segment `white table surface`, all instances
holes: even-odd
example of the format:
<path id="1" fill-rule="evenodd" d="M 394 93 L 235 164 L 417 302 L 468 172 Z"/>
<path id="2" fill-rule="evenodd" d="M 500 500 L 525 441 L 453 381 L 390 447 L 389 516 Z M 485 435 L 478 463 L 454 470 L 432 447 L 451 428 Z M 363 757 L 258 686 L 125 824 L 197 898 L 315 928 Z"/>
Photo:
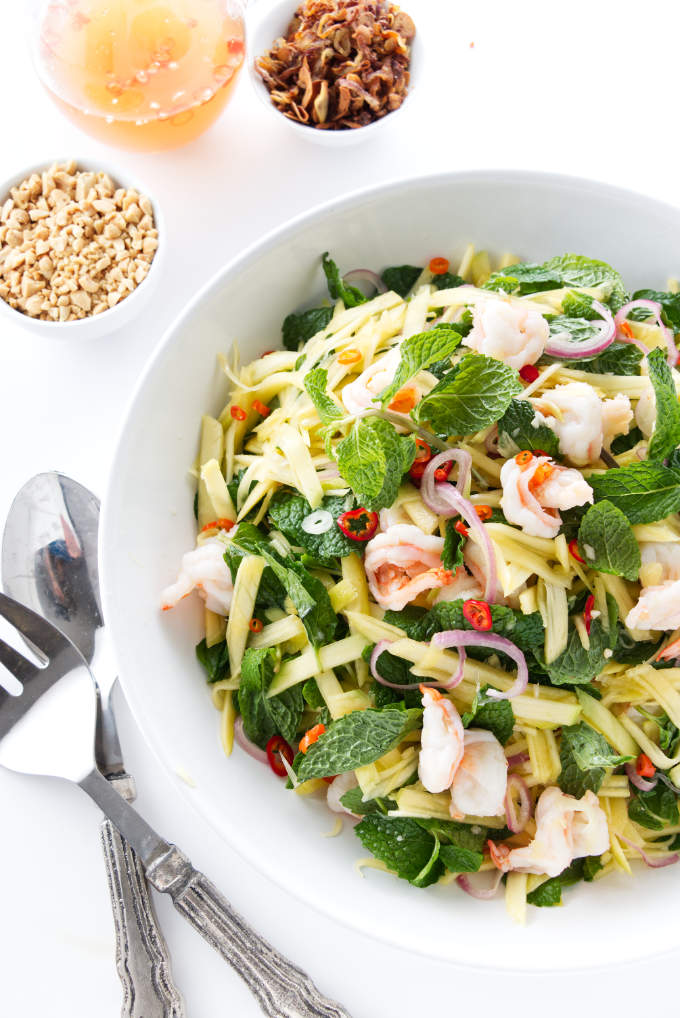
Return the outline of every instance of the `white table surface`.
<path id="1" fill-rule="evenodd" d="M 20 329 L 2 324 L 0 383 L 0 523 L 15 491 L 34 472 L 57 467 L 102 492 L 125 404 L 143 364 L 182 305 L 215 270 L 261 234 L 299 212 L 349 190 L 403 176 L 455 168 L 512 167 L 559 171 L 606 180 L 677 203 L 677 47 L 680 7 L 663 0 L 634 4 L 624 0 L 574 0 L 568 5 L 542 0 L 494 0 L 464 4 L 448 0 L 408 0 L 429 57 L 421 88 L 405 115 L 370 142 L 338 153 L 305 142 L 271 120 L 243 76 L 230 107 L 210 133 L 184 149 L 152 156 L 117 152 L 89 139 L 61 117 L 36 81 L 24 46 L 17 0 L 0 0 L 0 126 L 0 179 L 60 152 L 113 162 L 136 170 L 163 206 L 170 234 L 164 278 L 151 306 L 127 331 L 84 346 L 45 342 Z M 162 833 L 176 841 L 265 936 L 309 971 L 328 994 L 342 1000 L 354 1018 L 399 1018 L 403 1015 L 459 1012 L 568 1016 L 577 1008 L 593 1013 L 606 1002 L 618 1018 L 632 1016 L 654 1000 L 673 1000 L 680 954 L 618 970 L 565 976 L 477 973 L 407 955 L 339 927 L 267 881 L 230 850 L 174 790 L 119 697 L 117 707 L 127 766 L 137 779 L 140 810 Z M 58 1018 L 112 1018 L 119 1013 L 120 991 L 113 961 L 112 925 L 97 832 L 98 811 L 78 790 L 50 780 L 22 777 L 0 770 L 2 906 L 0 924 L 0 1011 L 4 1015 Z M 254 1018 L 260 1013 L 242 983 L 162 899 L 156 902 L 190 1018 L 212 1018 L 219 1013 Z M 631 936 L 645 936 L 631 915 Z M 521 930 L 508 927 L 508 937 L 521 937 Z"/>

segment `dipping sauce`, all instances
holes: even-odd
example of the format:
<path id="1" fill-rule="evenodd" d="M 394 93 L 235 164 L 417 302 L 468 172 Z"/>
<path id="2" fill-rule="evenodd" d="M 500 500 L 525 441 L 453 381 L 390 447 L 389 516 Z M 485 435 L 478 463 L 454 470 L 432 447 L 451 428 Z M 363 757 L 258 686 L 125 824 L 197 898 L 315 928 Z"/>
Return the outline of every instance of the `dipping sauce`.
<path id="1" fill-rule="evenodd" d="M 47 3 L 39 28 L 37 60 L 43 83 L 61 110 L 87 133 L 114 145 L 137 150 L 156 150 L 179 146 L 194 139 L 214 122 L 228 102 L 245 56 L 244 26 L 240 0 L 64 0 Z"/>

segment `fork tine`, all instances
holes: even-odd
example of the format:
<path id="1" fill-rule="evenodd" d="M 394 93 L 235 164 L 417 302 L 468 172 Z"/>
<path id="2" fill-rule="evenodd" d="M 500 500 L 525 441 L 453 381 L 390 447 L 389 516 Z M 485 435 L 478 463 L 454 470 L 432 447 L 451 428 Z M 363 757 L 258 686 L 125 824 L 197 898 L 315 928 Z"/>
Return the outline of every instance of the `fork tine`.
<path id="1" fill-rule="evenodd" d="M 0 664 L 4 666 L 16 679 L 23 683 L 27 682 L 42 670 L 31 662 L 12 647 L 4 641 L 0 639 Z"/>
<path id="2" fill-rule="evenodd" d="M 58 630 L 38 614 L 17 601 L 0 592 L 0 616 L 4 618 L 15 627 L 20 634 L 32 642 L 36 648 L 49 657 L 54 650 L 58 647 L 64 638 Z"/>

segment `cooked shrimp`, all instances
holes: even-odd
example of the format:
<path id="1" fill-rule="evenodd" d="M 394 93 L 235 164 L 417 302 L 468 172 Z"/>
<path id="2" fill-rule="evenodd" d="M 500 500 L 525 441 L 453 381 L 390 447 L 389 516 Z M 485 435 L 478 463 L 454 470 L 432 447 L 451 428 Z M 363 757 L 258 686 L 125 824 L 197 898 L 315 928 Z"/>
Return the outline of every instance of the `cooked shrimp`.
<path id="1" fill-rule="evenodd" d="M 393 381 L 400 359 L 399 347 L 395 347 L 379 358 L 359 375 L 342 389 L 341 398 L 348 412 L 355 414 L 360 413 L 364 410 L 378 406 L 378 395 Z"/>
<path id="2" fill-rule="evenodd" d="M 451 787 L 450 813 L 453 819 L 460 819 L 465 816 L 496 816 L 504 813 L 504 800 L 507 783 L 507 760 L 501 744 L 491 732 L 480 729 L 467 729 L 464 736 L 464 751 L 462 759 L 455 773 Z"/>
<path id="3" fill-rule="evenodd" d="M 473 313 L 473 328 L 462 343 L 478 352 L 495 358 L 518 370 L 527 365 L 534 364 L 542 355 L 549 337 L 549 326 L 544 316 L 528 305 L 523 307 L 500 298 L 493 298 L 476 306 Z"/>
<path id="4" fill-rule="evenodd" d="M 555 464 L 547 457 L 534 456 L 525 463 L 518 463 L 516 457 L 507 461 L 501 471 L 501 482 L 503 489 L 501 507 L 508 521 L 519 526 L 530 536 L 553 538 L 559 533 L 562 521 L 558 511 L 593 502 L 593 490 L 578 470 L 565 468 Z"/>
<path id="5" fill-rule="evenodd" d="M 643 587 L 637 603 L 628 613 L 624 624 L 630 629 L 657 630 L 673 630 L 680 627 L 680 544 L 669 542 L 646 542 L 641 545 L 641 562 L 648 575 L 653 572 L 655 582 Z M 665 655 L 670 648 L 666 648 Z"/>
<path id="6" fill-rule="evenodd" d="M 340 800 L 345 793 L 359 784 L 354 771 L 349 771 L 336 776 L 328 787 L 327 792 L 327 805 L 333 812 L 340 813 L 345 813 L 354 816 L 351 810 L 342 804 Z"/>
<path id="7" fill-rule="evenodd" d="M 441 557 L 444 544 L 444 538 L 425 535 L 417 526 L 408 524 L 397 524 L 389 527 L 386 532 L 380 533 L 367 543 L 364 564 L 370 590 L 377 603 L 385 609 L 400 610 L 425 590 L 445 586 L 453 580 L 453 574 L 442 566 Z"/>
<path id="8" fill-rule="evenodd" d="M 169 610 L 195 589 L 204 600 L 208 609 L 218 614 L 226 616 L 230 610 L 233 592 L 233 584 L 230 570 L 224 559 L 225 544 L 219 539 L 213 537 L 183 556 L 177 581 L 162 592 L 162 610 Z"/>
<path id="9" fill-rule="evenodd" d="M 526 873 L 544 874 L 551 878 L 560 874 L 574 859 L 589 855 L 600 855 L 610 848 L 610 840 L 606 816 L 593 792 L 587 791 L 581 799 L 565 794 L 558 787 L 548 787 L 542 793 L 537 803 L 535 812 L 536 835 L 527 847 L 514 849 L 504 856 L 500 853 L 494 853 L 494 863 L 504 871 L 515 870 Z"/>
<path id="10" fill-rule="evenodd" d="M 483 598 L 485 592 L 474 576 L 471 576 L 463 566 L 459 566 L 454 574 L 451 582 L 440 590 L 435 599 L 435 603 L 439 603 L 445 601 L 451 601 L 461 599 L 465 600 Z"/>
<path id="11" fill-rule="evenodd" d="M 635 417 L 636 423 L 646 439 L 650 439 L 656 425 L 656 398 L 654 388 L 649 380 L 647 386 L 637 403 L 635 410 Z"/>
<path id="12" fill-rule="evenodd" d="M 627 433 L 632 414 L 629 398 L 619 395 L 614 399 L 603 402 L 591 386 L 581 381 L 558 386 L 542 397 L 530 400 L 538 413 L 539 422 L 548 426 L 558 437 L 560 452 L 575 464 L 582 466 L 597 460 L 605 441 L 605 419 L 608 440 L 621 433 Z"/>
<path id="13" fill-rule="evenodd" d="M 437 690 L 420 685 L 424 710 L 418 773 L 421 782 L 428 791 L 434 793 L 442 792 L 449 789 L 463 757 L 464 749 L 464 731 L 460 717 L 453 703 L 447 699 Z"/>

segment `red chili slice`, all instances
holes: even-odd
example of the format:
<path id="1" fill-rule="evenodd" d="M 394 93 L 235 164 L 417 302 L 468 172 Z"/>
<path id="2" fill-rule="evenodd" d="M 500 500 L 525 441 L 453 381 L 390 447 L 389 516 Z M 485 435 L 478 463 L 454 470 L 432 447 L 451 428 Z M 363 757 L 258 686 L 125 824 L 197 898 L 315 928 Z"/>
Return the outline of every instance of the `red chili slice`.
<path id="1" fill-rule="evenodd" d="M 234 420 L 241 421 L 245 420 L 247 415 L 245 410 L 241 407 L 236 405 L 231 407 L 230 412 L 231 416 Z"/>
<path id="2" fill-rule="evenodd" d="M 309 747 L 315 743 L 326 730 L 324 723 L 319 723 L 307 731 L 299 743 L 299 749 L 300 753 L 304 754 L 308 751 Z"/>
<path id="3" fill-rule="evenodd" d="M 339 516 L 337 522 L 340 529 L 350 539 L 363 542 L 371 539 L 377 531 L 379 519 L 377 512 L 370 512 L 362 506 L 354 510 L 348 511 Z"/>
<path id="4" fill-rule="evenodd" d="M 583 617 L 586 631 L 589 636 L 592 623 L 592 613 L 594 605 L 594 595 L 589 595 L 585 603 Z"/>
<path id="5" fill-rule="evenodd" d="M 453 461 L 450 461 L 441 467 L 435 470 L 434 475 L 435 481 L 442 482 L 447 480 L 452 469 L 454 464 Z"/>
<path id="6" fill-rule="evenodd" d="M 463 607 L 463 615 L 475 630 L 480 631 L 489 631 L 492 627 L 492 618 L 490 606 L 487 602 L 478 600 L 471 599 L 464 602 Z"/>
<path id="7" fill-rule="evenodd" d="M 578 543 L 577 539 L 572 539 L 568 544 L 568 548 L 569 552 L 574 559 L 580 563 L 586 564 L 584 559 L 581 556 L 578 549 Z"/>
<path id="8" fill-rule="evenodd" d="M 278 777 L 285 777 L 287 773 L 286 769 L 280 757 L 284 757 L 289 764 L 292 764 L 294 757 L 294 753 L 291 747 L 281 735 L 274 735 L 267 741 L 266 749 L 267 759 L 272 770 Z"/>
<path id="9" fill-rule="evenodd" d="M 454 530 L 456 530 L 460 535 L 467 538 L 469 533 L 468 529 L 462 521 L 458 520 L 454 525 Z"/>
<path id="10" fill-rule="evenodd" d="M 650 758 L 645 753 L 640 753 L 636 760 L 635 769 L 638 776 L 645 777 L 652 777 L 655 775 L 656 771 L 655 767 Z"/>
<path id="11" fill-rule="evenodd" d="M 431 447 L 421 438 L 417 436 L 415 440 L 416 444 L 416 455 L 413 463 L 421 464 L 420 463 L 426 464 L 431 458 Z"/>
<path id="12" fill-rule="evenodd" d="M 536 380 L 539 376 L 539 370 L 533 365 L 528 364 L 519 370 L 519 375 L 525 382 L 530 383 Z"/>

